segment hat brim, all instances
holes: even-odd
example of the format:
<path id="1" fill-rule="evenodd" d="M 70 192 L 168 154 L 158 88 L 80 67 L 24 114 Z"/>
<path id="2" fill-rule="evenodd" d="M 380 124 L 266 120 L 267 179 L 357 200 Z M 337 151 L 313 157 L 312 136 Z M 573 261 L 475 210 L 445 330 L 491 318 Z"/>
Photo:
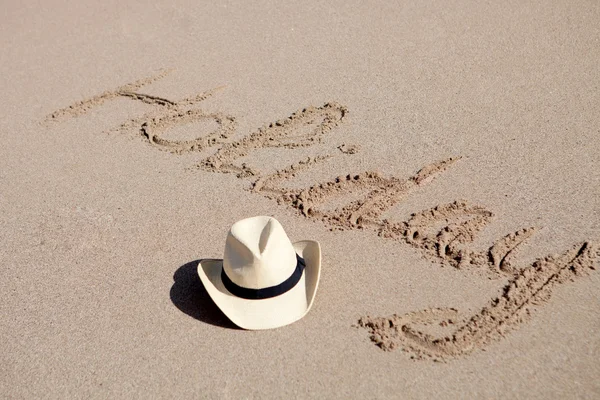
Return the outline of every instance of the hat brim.
<path id="1" fill-rule="evenodd" d="M 320 277 L 321 263 L 321 253 L 320 244 L 315 241 L 306 240 L 292 243 L 296 253 L 305 260 L 306 265 L 300 281 L 291 289 L 283 294 L 269 299 L 251 300 L 240 298 L 230 293 L 224 286 L 221 279 L 221 273 L 223 266 L 222 260 L 201 260 L 198 265 L 198 274 L 206 290 L 214 302 L 229 319 L 236 325 L 244 329 L 251 330 L 272 329 L 290 324 L 304 317 L 310 309 L 315 297 Z"/>

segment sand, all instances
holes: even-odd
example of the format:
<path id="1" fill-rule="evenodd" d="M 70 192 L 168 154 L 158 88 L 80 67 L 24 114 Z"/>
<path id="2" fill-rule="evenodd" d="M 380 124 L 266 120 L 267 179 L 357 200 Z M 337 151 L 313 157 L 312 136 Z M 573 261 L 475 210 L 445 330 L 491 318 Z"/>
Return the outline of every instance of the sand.
<path id="1" fill-rule="evenodd" d="M 109 2 L 71 5 L 52 0 L 29 5 L 5 3 L 0 26 L 0 83 L 0 261 L 3 266 L 0 341 L 0 393 L 7 398 L 540 398 L 600 398 L 600 75 L 600 5 L 590 1 L 522 2 L 325 2 L 279 5 L 269 2 Z M 321 281 L 313 309 L 302 320 L 281 329 L 262 331 L 238 330 L 211 301 L 195 273 L 199 259 L 222 257 L 227 230 L 236 220 L 255 215 L 271 215 L 279 220 L 292 240 L 318 239 L 324 252 Z"/>

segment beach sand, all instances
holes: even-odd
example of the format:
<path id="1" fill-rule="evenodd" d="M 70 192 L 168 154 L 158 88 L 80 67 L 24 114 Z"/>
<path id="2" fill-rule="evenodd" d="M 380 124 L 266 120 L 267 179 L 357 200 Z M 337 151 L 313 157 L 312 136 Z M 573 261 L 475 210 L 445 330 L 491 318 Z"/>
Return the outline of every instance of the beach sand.
<path id="1" fill-rule="evenodd" d="M 148 2 L 125 1 L 72 4 L 53 0 L 26 5 L 14 1 L 4 4 L 0 29 L 0 261 L 1 265 L 0 392 L 4 398 L 598 398 L 600 389 L 600 5 L 592 1 L 478 2 L 306 2 L 283 5 L 267 2 L 222 2 L 212 5 L 192 1 Z M 265 331 L 237 330 L 209 299 L 196 274 L 198 259 L 222 257 L 226 232 L 235 221 L 257 214 L 277 217 L 292 240 L 318 239 L 324 251 L 321 280 L 314 306 L 305 318 L 287 327 Z"/>

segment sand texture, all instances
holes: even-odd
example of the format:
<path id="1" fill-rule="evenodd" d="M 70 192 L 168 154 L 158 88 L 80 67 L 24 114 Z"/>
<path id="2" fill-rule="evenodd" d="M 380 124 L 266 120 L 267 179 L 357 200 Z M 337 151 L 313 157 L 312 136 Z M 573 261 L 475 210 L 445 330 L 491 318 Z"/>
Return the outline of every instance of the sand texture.
<path id="1" fill-rule="evenodd" d="M 430 1 L 420 2 L 220 2 L 213 4 L 192 1 L 65 3 L 52 0 L 33 5 L 5 1 L 0 28 L 0 140 L 0 260 L 1 264 L 0 395 L 4 398 L 521 398 L 533 399 L 600 398 L 600 58 L 600 3 L 589 1 L 519 2 Z M 266 332 L 237 329 L 211 301 L 195 272 L 200 259 L 221 258 L 227 230 L 236 221 L 257 214 L 277 217 L 292 240 L 319 240 L 323 254 L 321 281 L 311 313 L 292 325 Z"/>

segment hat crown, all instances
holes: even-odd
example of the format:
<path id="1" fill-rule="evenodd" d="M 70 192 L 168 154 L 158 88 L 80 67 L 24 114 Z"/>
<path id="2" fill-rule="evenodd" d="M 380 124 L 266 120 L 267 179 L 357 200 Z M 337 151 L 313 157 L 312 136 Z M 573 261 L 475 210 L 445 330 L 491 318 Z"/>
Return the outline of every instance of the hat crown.
<path id="1" fill-rule="evenodd" d="M 223 261 L 223 267 L 230 280 L 241 287 L 256 289 L 260 289 L 277 285 L 289 278 L 296 268 L 296 254 L 293 246 L 280 223 L 274 218 L 266 216 L 259 216 L 245 219 L 237 222 L 230 229 L 227 236 Z"/>

